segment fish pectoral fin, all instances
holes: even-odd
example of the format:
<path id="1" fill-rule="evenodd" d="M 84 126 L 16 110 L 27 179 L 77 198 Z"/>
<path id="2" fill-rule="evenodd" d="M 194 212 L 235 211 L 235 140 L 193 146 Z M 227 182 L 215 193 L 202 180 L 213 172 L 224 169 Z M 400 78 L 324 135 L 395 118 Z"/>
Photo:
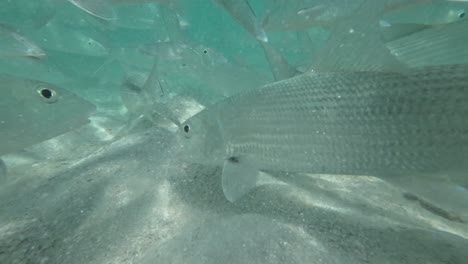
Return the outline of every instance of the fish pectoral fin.
<path id="1" fill-rule="evenodd" d="M 259 177 L 259 169 L 251 162 L 243 158 L 235 157 L 231 157 L 226 159 L 224 163 L 222 177 L 222 186 L 225 197 L 231 202 L 234 202 L 257 187 L 260 184 L 258 183 Z"/>

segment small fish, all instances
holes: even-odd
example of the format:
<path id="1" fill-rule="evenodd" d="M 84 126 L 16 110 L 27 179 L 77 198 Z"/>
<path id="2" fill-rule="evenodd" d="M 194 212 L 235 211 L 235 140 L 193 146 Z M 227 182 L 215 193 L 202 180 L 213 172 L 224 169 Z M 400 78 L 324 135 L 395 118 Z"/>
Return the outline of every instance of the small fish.
<path id="1" fill-rule="evenodd" d="M 52 19 L 48 23 L 38 30 L 31 34 L 31 38 L 37 42 L 42 47 L 47 50 L 55 50 L 64 52 L 97 57 L 103 57 L 109 55 L 109 51 L 107 47 L 108 37 L 104 32 L 90 26 L 86 29 L 82 27 L 76 28 L 70 25 L 64 24 L 61 20 L 56 17 L 56 19 Z"/>
<path id="2" fill-rule="evenodd" d="M 156 59 L 149 75 L 138 73 L 130 73 L 124 82 L 121 88 L 121 98 L 129 113 L 129 118 L 130 124 L 119 133 L 124 136 L 141 124 L 149 123 L 149 126 L 156 125 L 160 127 L 164 127 L 170 130 L 175 131 L 180 124 L 180 120 L 186 121 L 190 114 L 188 111 L 200 111 L 202 106 L 193 99 L 183 96 L 179 96 L 164 90 L 160 80 L 157 78 L 159 75 L 159 66 Z"/>
<path id="3" fill-rule="evenodd" d="M 235 19 L 244 28 L 251 34 L 256 37 L 259 41 L 264 42 L 268 42 L 268 38 L 265 32 L 258 21 L 254 12 L 252 8 L 246 0 L 212 0 L 221 7 Z"/>
<path id="4" fill-rule="evenodd" d="M 271 2 L 274 3 L 268 7 L 268 11 L 263 23 L 263 27 L 267 32 L 274 31 L 284 31 L 299 30 L 312 27 L 320 27 L 329 28 L 350 16 L 355 14 L 356 10 L 361 9 L 366 9 L 368 14 L 392 12 L 408 9 L 414 6 L 440 1 L 438 0 L 383 0 L 379 1 L 357 0 L 279 0 Z M 361 20 L 366 20 L 368 17 L 360 17 Z"/>
<path id="5" fill-rule="evenodd" d="M 429 180 L 452 183 L 468 187 L 468 118 L 468 65 L 445 65 L 405 70 L 398 72 L 353 72 L 309 73 L 267 85 L 247 93 L 231 97 L 200 112 L 182 124 L 179 129 L 182 153 L 190 161 L 223 165 L 222 185 L 225 196 L 230 201 L 235 201 L 259 185 L 259 171 L 272 170 L 292 172 L 305 172 L 321 174 L 356 175 L 371 175 L 391 182 L 408 177 L 419 177 Z"/>
<path id="6" fill-rule="evenodd" d="M 0 100 L 0 156 L 9 153 L 15 152 L 37 143 L 41 142 L 77 128 L 89 122 L 88 117 L 95 111 L 95 106 L 81 98 L 66 90 L 51 84 L 33 80 L 26 79 L 22 79 L 7 75 L 0 75 L 0 89 L 2 93 Z"/>
<path id="7" fill-rule="evenodd" d="M 410 24 L 433 25 L 437 25 L 457 22 L 467 18 L 466 13 L 468 10 L 468 3 L 444 1 L 437 1 L 429 4 L 419 5 L 401 10 L 387 13 L 382 19 L 392 24 L 399 23 Z"/>
<path id="8" fill-rule="evenodd" d="M 217 5 L 221 7 L 238 23 L 258 41 L 262 48 L 271 70 L 271 71 L 276 81 L 292 77 L 299 72 L 296 69 L 290 65 L 288 61 L 283 56 L 283 55 L 270 44 L 267 36 L 251 6 L 249 4 L 247 0 L 213 0 Z"/>
<path id="9" fill-rule="evenodd" d="M 47 54 L 33 42 L 24 36 L 17 32 L 11 27 L 5 24 L 0 24 L 0 56 L 5 57 L 26 57 L 36 59 L 40 59 Z"/>

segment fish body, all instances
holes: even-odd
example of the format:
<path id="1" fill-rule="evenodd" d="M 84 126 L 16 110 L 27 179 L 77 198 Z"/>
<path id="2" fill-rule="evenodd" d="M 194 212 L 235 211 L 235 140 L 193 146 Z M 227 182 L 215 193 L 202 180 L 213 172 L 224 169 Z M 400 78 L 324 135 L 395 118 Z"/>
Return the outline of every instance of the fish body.
<path id="1" fill-rule="evenodd" d="M 290 65 L 280 52 L 273 47 L 269 42 L 268 37 L 263 28 L 258 18 L 247 0 L 213 0 L 213 2 L 219 6 L 228 14 L 243 28 L 258 41 L 262 48 L 269 65 L 274 78 L 276 81 L 292 77 L 299 72 L 296 69 Z"/>
<path id="2" fill-rule="evenodd" d="M 184 152 L 191 160 L 204 163 L 223 164 L 223 189 L 228 200 L 234 201 L 257 186 L 258 171 L 271 170 L 325 174 L 369 175 L 388 180 L 410 176 L 422 176 L 437 180 L 453 182 L 462 186 L 468 186 L 468 110 L 468 65 L 445 65 L 407 70 L 400 72 L 354 72 L 308 73 L 286 80 L 266 85 L 251 92 L 229 98 L 202 111 L 182 124 L 179 131 Z"/>
<path id="3" fill-rule="evenodd" d="M 0 100 L 0 156 L 6 154 L 17 151 L 32 145 L 54 137 L 77 128 L 89 122 L 88 117 L 95 111 L 95 106 L 81 98 L 66 90 L 51 84 L 34 80 L 22 79 L 7 75 L 0 75 L 0 89 L 2 93 Z"/>
<path id="4" fill-rule="evenodd" d="M 0 46 L 1 44 L 0 53 L 0 57 L 25 57 L 37 59 L 44 57 L 47 54 L 33 42 L 26 37 L 22 35 L 15 30 L 9 26 L 5 24 L 0 24 Z"/>
<path id="5" fill-rule="evenodd" d="M 274 31 L 283 31 L 298 30 L 313 27 L 320 27 L 329 28 L 336 24 L 352 16 L 356 16 L 356 12 L 363 9 L 367 10 L 366 15 L 375 14 L 379 13 L 383 15 L 387 13 L 392 13 L 391 17 L 397 19 L 404 18 L 402 14 L 408 14 L 407 10 L 411 9 L 419 15 L 419 22 L 424 15 L 424 8 L 432 3 L 441 2 L 440 7 L 442 10 L 437 9 L 433 11 L 434 15 L 426 15 L 434 18 L 438 15 L 451 16 L 446 19 L 453 19 L 453 15 L 448 13 L 450 9 L 443 4 L 448 1 L 438 0 L 382 0 L 378 1 L 364 0 L 329 0 L 325 1 L 319 0 L 278 0 L 271 3 L 268 9 L 267 15 L 264 20 L 264 28 L 267 32 Z M 361 21 L 367 20 L 370 24 L 374 21 L 369 21 L 367 16 L 360 16 Z M 460 5 L 463 3 L 452 3 L 452 6 L 457 4 Z"/>
<path id="6" fill-rule="evenodd" d="M 31 34 L 31 38 L 37 42 L 42 47 L 47 50 L 53 50 L 68 53 L 84 55 L 96 57 L 104 57 L 109 55 L 108 42 L 108 38 L 103 32 L 93 28 L 84 29 L 83 27 L 76 27 L 62 23 L 62 22 L 57 19 L 53 19 L 40 29 Z"/>
<path id="7" fill-rule="evenodd" d="M 433 1 L 433 3 L 423 5 L 419 5 L 394 12 L 390 12 L 383 17 L 387 22 L 394 23 L 418 24 L 427 25 L 437 25 L 457 22 L 466 19 L 466 13 L 468 10 L 468 2 L 439 1 Z"/>

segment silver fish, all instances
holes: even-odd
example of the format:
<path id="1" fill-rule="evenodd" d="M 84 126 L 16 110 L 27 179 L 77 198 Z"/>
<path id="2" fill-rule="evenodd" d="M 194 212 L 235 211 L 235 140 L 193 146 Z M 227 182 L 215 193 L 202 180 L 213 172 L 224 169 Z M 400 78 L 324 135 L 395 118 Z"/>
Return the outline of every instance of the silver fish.
<path id="1" fill-rule="evenodd" d="M 396 12 L 408 9 L 412 7 L 437 2 L 445 2 L 442 0 L 382 0 L 378 1 L 360 0 L 279 0 L 271 2 L 263 24 L 264 28 L 267 32 L 274 31 L 279 31 L 296 30 L 313 27 L 322 27 L 329 28 L 352 15 L 354 16 L 356 11 L 363 8 L 367 10 L 367 15 L 379 13 L 383 14 L 389 12 Z M 363 21 L 369 19 L 365 16 L 359 18 Z"/>
<path id="2" fill-rule="evenodd" d="M 179 133 L 183 152 L 189 160 L 202 163 L 223 164 L 222 187 L 227 200 L 234 201 L 259 185 L 259 171 L 272 170 L 326 174 L 363 175 L 375 176 L 391 182 L 395 179 L 404 179 L 411 176 L 437 181 L 452 182 L 464 187 L 468 187 L 468 118 L 468 65 L 444 65 L 406 70 L 399 72 L 355 72 L 309 73 L 271 84 L 241 95 L 231 97 L 198 113 L 180 126 Z"/>
<path id="3" fill-rule="evenodd" d="M 0 100 L 0 156 L 9 153 L 17 151 L 32 145 L 54 137 L 77 128 L 89 122 L 88 117 L 95 111 L 95 106 L 81 98 L 66 90 L 51 84 L 33 80 L 21 79 L 7 75 L 0 75 L 0 89 L 2 93 Z"/>
<path id="4" fill-rule="evenodd" d="M 247 0 L 214 0 L 212 1 L 222 8 L 242 27 L 254 37 L 259 43 L 261 45 L 273 75 L 276 81 L 286 79 L 292 77 L 298 73 L 296 69 L 290 65 L 283 55 L 270 44 L 267 36 L 251 6 Z"/>
<path id="5" fill-rule="evenodd" d="M 0 57 L 25 57 L 37 59 L 44 57 L 47 54 L 32 41 L 26 37 L 17 32 L 11 27 L 5 24 L 0 24 L 0 46 L 1 44 L 0 53 Z"/>
<path id="6" fill-rule="evenodd" d="M 76 27 L 72 25 L 64 24 L 59 18 L 61 17 L 57 17 L 51 20 L 40 29 L 31 34 L 31 38 L 36 41 L 36 43 L 48 51 L 51 50 L 55 50 L 64 52 L 97 57 L 103 57 L 109 55 L 108 42 L 108 36 L 98 29 L 88 25 L 88 28 L 80 27 Z"/>

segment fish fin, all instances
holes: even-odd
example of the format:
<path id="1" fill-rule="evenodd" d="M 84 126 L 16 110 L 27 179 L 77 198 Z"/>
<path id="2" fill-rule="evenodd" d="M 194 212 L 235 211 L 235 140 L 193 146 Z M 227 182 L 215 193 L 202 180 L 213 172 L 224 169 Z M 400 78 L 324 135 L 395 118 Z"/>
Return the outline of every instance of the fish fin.
<path id="1" fill-rule="evenodd" d="M 265 56 L 268 62 L 273 75 L 276 81 L 287 79 L 292 77 L 299 73 L 296 68 L 290 65 L 288 62 L 279 51 L 275 49 L 272 45 L 267 42 L 259 42 L 264 50 Z"/>
<path id="2" fill-rule="evenodd" d="M 462 21 L 441 26 L 432 26 L 404 37 L 386 43 L 386 46 L 397 59 L 410 67 L 418 67 L 432 65 L 457 64 L 464 64 L 468 63 L 468 50 L 465 45 L 468 41 L 468 20 Z"/>
<path id="3" fill-rule="evenodd" d="M 186 41 L 185 37 L 182 33 L 180 17 L 178 15 L 173 9 L 165 6 L 161 6 L 160 11 L 163 20 L 165 25 L 166 32 L 168 36 L 170 41 L 174 43 L 185 43 Z"/>
<path id="4" fill-rule="evenodd" d="M 253 164 L 244 158 L 240 157 L 231 157 L 226 159 L 224 163 L 222 177 L 222 186 L 225 197 L 231 202 L 234 202 L 254 189 L 258 186 L 258 182 L 259 172 L 258 168 Z"/>
<path id="5" fill-rule="evenodd" d="M 404 198 L 410 201 L 418 202 L 421 207 L 430 212 L 446 219 L 455 222 L 464 223 L 468 223 L 468 219 L 464 219 L 458 215 L 457 214 L 456 212 L 450 211 L 438 206 L 438 205 L 432 203 L 411 193 L 405 192 L 407 193 L 403 193 Z"/>
<path id="6" fill-rule="evenodd" d="M 106 20 L 115 20 L 116 16 L 111 4 L 106 1 L 108 0 L 98 0 L 100 1 L 94 0 L 66 0 L 82 10 L 96 17 Z"/>
<path id="7" fill-rule="evenodd" d="M 381 27 L 382 37 L 384 41 L 388 42 L 399 39 L 420 31 L 421 31 L 431 27 L 430 26 L 419 24 L 392 24 L 387 22 L 383 20 L 379 21 Z"/>
<path id="8" fill-rule="evenodd" d="M 162 99 L 165 95 L 164 90 L 160 81 L 159 76 L 159 67 L 157 58 L 155 55 L 154 60 L 154 64 L 148 77 L 145 83 L 142 88 L 144 96 L 147 98 L 151 112 L 156 114 L 178 126 L 180 125 L 180 122 L 173 111 L 170 110 L 164 103 Z"/>
<path id="9" fill-rule="evenodd" d="M 214 3 L 225 10 L 235 21 L 251 35 L 261 42 L 268 42 L 268 38 L 263 28 L 250 3 L 246 0 L 213 0 Z"/>

